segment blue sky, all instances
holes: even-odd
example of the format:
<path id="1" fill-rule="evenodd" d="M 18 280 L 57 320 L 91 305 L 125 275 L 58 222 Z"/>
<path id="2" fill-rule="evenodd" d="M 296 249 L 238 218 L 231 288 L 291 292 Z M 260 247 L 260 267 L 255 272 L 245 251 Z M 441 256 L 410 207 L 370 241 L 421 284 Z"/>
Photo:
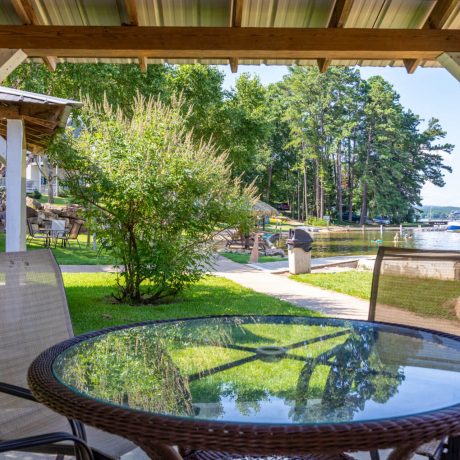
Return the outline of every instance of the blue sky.
<path id="1" fill-rule="evenodd" d="M 434 117 L 439 119 L 443 128 L 447 133 L 445 141 L 455 145 L 454 152 L 446 157 L 446 162 L 454 169 L 452 174 L 446 174 L 446 186 L 442 188 L 436 187 L 431 184 L 425 185 L 422 194 L 423 204 L 430 205 L 445 205 L 460 206 L 460 83 L 444 69 L 429 69 L 419 68 L 413 75 L 408 75 L 403 68 L 377 68 L 360 68 L 362 76 L 367 78 L 373 75 L 380 75 L 393 84 L 394 88 L 400 95 L 403 106 L 410 109 L 425 120 Z M 224 87 L 229 88 L 233 86 L 238 75 L 244 72 L 258 75 L 264 84 L 272 83 L 280 80 L 287 72 L 287 68 L 283 66 L 239 66 L 237 74 L 232 74 L 228 66 L 220 68 L 225 72 Z"/>

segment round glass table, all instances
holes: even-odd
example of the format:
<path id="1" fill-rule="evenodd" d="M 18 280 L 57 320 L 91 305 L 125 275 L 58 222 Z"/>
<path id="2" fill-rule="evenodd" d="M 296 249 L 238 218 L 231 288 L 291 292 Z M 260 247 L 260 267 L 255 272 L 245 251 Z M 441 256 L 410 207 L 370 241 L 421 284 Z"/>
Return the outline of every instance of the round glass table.
<path id="1" fill-rule="evenodd" d="M 130 439 L 154 458 L 182 458 L 178 451 L 169 446 L 180 446 L 179 452 L 198 450 L 259 455 L 336 454 L 343 452 L 395 447 L 392 459 L 401 458 L 422 443 L 460 432 L 460 339 L 431 331 L 362 321 L 286 316 L 257 316 L 253 317 L 214 317 L 146 323 L 103 330 L 70 339 L 42 353 L 32 364 L 29 371 L 29 385 L 37 399 L 61 414 Z"/>

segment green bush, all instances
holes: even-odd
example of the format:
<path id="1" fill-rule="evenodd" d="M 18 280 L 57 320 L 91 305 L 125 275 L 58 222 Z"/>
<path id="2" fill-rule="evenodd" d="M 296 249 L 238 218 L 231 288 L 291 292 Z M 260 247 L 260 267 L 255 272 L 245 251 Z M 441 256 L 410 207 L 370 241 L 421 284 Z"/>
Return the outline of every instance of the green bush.
<path id="1" fill-rule="evenodd" d="M 81 128 L 78 138 L 69 131 L 57 138 L 51 150 L 57 163 L 66 171 L 65 184 L 74 200 L 84 207 L 83 214 L 90 228 L 95 231 L 106 250 L 123 269 L 119 274 L 117 299 L 131 304 L 156 303 L 167 297 L 176 295 L 186 286 L 199 280 L 206 272 L 214 256 L 213 240 L 215 235 L 226 228 L 249 228 L 252 222 L 253 187 L 243 187 L 239 180 L 232 180 L 227 156 L 218 152 L 213 143 L 204 141 L 196 143 L 186 127 L 190 113 L 185 111 L 181 102 L 174 99 L 169 106 L 155 100 L 138 97 L 126 111 L 116 110 L 106 104 L 102 107 L 86 102 L 80 118 Z"/>
<path id="2" fill-rule="evenodd" d="M 39 200 L 42 196 L 42 195 L 38 190 L 34 190 L 34 192 L 32 194 L 32 198 Z"/>
<path id="3" fill-rule="evenodd" d="M 327 221 L 324 219 L 313 216 L 308 216 L 307 220 L 305 221 L 305 225 L 312 226 L 324 227 L 327 226 Z"/>

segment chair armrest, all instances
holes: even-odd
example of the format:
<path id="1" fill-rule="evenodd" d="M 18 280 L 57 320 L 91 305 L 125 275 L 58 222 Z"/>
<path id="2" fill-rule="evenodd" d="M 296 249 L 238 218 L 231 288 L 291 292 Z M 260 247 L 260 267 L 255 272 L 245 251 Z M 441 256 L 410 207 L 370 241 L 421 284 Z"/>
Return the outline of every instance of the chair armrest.
<path id="1" fill-rule="evenodd" d="M 62 432 L 58 432 L 41 435 L 0 442 L 0 453 L 15 450 L 20 450 L 26 448 L 47 445 L 65 441 L 71 441 L 75 444 L 76 460 L 93 460 L 94 458 L 92 450 L 86 443 L 86 442 L 76 436 Z"/>
<path id="2" fill-rule="evenodd" d="M 14 385 L 2 382 L 0 382 L 0 392 L 3 393 L 18 397 L 35 402 L 38 402 L 29 389 L 28 389 Z"/>
<path id="3" fill-rule="evenodd" d="M 33 395 L 29 389 L 6 383 L 0 381 L 0 392 L 31 401 L 35 402 L 41 404 Z M 80 421 L 67 418 L 71 429 L 74 436 L 78 436 L 82 440 L 86 441 L 86 432 L 84 426 Z"/>

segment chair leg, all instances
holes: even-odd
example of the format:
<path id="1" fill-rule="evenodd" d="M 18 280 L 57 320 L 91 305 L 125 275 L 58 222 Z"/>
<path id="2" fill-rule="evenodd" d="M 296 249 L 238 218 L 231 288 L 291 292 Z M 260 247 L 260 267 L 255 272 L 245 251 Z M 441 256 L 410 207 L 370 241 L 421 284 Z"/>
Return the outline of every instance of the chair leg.
<path id="1" fill-rule="evenodd" d="M 370 456 L 371 460 L 380 460 L 379 451 L 377 450 L 373 450 L 371 451 L 370 452 Z"/>

